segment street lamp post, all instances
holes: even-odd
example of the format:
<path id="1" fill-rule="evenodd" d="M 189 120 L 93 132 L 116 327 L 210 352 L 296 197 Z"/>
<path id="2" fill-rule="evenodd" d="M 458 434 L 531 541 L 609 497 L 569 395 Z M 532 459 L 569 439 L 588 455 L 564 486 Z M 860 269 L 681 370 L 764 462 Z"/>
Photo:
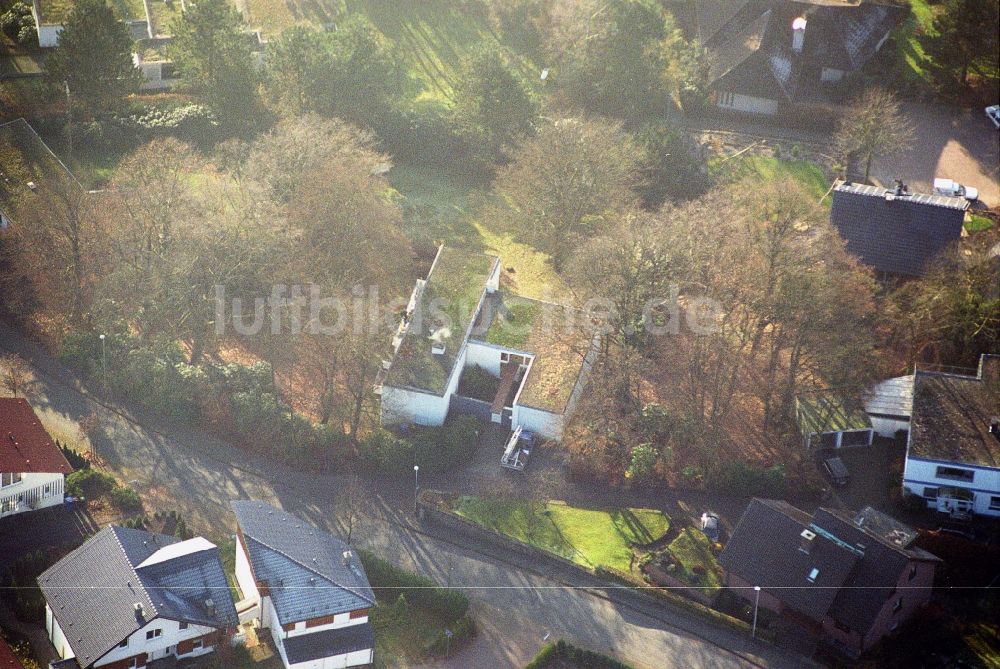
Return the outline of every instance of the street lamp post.
<path id="1" fill-rule="evenodd" d="M 418 512 L 418 502 L 419 480 L 419 466 L 415 464 L 413 468 L 414 472 L 414 482 L 415 480 L 414 489 L 414 510 L 415 516 Z"/>
<path id="2" fill-rule="evenodd" d="M 102 350 L 102 367 L 104 388 L 106 393 L 108 388 L 107 377 L 106 345 L 106 334 L 100 334 L 99 337 L 101 342 Z"/>
<path id="3" fill-rule="evenodd" d="M 761 589 L 760 586 L 754 586 L 755 596 L 754 613 L 753 617 L 752 630 L 752 638 L 755 639 L 756 630 L 758 613 L 759 602 L 759 598 Z"/>

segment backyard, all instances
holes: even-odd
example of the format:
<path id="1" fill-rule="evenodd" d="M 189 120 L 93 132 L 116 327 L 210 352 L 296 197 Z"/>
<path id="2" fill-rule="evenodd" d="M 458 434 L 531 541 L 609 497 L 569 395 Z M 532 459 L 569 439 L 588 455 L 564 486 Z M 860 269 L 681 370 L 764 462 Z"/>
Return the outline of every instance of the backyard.
<path id="1" fill-rule="evenodd" d="M 617 509 L 590 509 L 570 506 L 560 501 L 537 502 L 462 496 L 452 501 L 452 510 L 460 516 L 487 528 L 538 548 L 555 554 L 588 568 L 602 566 L 630 572 L 634 559 L 633 547 L 641 547 L 655 542 L 667 533 L 670 523 L 669 517 L 660 510 L 635 508 Z"/>

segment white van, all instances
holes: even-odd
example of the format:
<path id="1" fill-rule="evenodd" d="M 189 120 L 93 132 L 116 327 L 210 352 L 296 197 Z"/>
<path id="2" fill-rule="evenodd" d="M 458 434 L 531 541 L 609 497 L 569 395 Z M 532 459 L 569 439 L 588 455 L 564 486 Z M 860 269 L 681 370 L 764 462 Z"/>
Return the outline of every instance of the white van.
<path id="1" fill-rule="evenodd" d="M 971 187 L 966 187 L 950 179 L 939 178 L 935 178 L 933 186 L 935 193 L 948 196 L 957 197 L 963 197 L 970 201 L 974 201 L 978 199 L 978 189 Z"/>

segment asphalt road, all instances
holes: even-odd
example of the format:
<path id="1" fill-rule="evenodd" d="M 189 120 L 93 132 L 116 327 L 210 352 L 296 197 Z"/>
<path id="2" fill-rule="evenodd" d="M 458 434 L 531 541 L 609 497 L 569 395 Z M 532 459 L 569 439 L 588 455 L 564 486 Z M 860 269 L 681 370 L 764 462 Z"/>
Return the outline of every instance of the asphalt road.
<path id="1" fill-rule="evenodd" d="M 383 481 L 373 486 L 362 518 L 351 540 L 400 565 L 469 592 L 481 631 L 474 642 L 448 660 L 426 666 L 475 668 L 522 667 L 548 639 L 564 638 L 597 650 L 610 651 L 639 668 L 797 667 L 807 663 L 802 657 L 782 648 L 753 644 L 743 636 L 668 611 L 642 612 L 614 605 L 598 591 L 551 578 L 533 565 L 512 565 L 420 530 L 412 521 L 412 481 Z M 230 534 L 235 526 L 227 502 L 238 497 L 267 500 L 330 530 L 344 532 L 336 513 L 338 492 L 344 478 L 305 474 L 247 454 L 215 439 L 185 429 L 171 429 L 169 434 L 142 426 L 147 422 L 101 405 L 82 390 L 74 378 L 55 361 L 4 323 L 0 323 L 0 350 L 16 351 L 30 360 L 38 378 L 28 397 L 53 435 L 76 435 L 79 418 L 94 412 L 100 417 L 106 437 L 97 441 L 98 452 L 110 469 L 134 486 L 152 508 L 178 508 L 196 531 L 217 538 Z"/>

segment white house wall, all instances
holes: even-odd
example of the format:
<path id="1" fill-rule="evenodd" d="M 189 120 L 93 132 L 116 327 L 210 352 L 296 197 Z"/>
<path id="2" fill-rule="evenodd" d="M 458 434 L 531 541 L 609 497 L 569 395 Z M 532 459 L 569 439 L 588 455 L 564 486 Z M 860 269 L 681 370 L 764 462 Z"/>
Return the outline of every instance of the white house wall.
<path id="1" fill-rule="evenodd" d="M 144 653 L 148 654 L 148 660 L 158 659 L 168 655 L 174 655 L 181 658 L 192 658 L 212 652 L 213 647 L 201 648 L 182 655 L 176 655 L 176 647 L 179 642 L 199 638 L 217 631 L 213 628 L 192 624 L 186 629 L 181 629 L 178 621 L 158 618 L 151 621 L 130 636 L 128 647 L 117 647 L 93 664 L 96 668 Z M 147 641 L 146 632 L 161 628 L 162 636 Z M 170 653 L 165 653 L 165 649 L 170 649 Z"/>
<path id="2" fill-rule="evenodd" d="M 501 373 L 501 357 L 502 349 L 487 344 L 474 341 L 470 341 L 467 348 L 466 357 L 466 366 L 470 367 L 476 365 L 480 366 L 494 376 L 499 377 Z"/>
<path id="3" fill-rule="evenodd" d="M 433 426 L 443 424 L 448 413 L 449 401 L 449 396 L 438 396 L 425 393 L 387 386 L 383 386 L 381 398 L 382 416 L 382 423 L 388 425 L 407 422 L 416 424 Z"/>
<path id="4" fill-rule="evenodd" d="M 57 653 L 61 659 L 67 659 L 75 656 L 64 633 L 53 615 L 50 607 L 46 603 L 46 628 L 48 636 Z"/>
<path id="5" fill-rule="evenodd" d="M 369 649 L 326 658 L 318 659 L 310 662 L 306 662 L 289 665 L 285 663 L 290 669 L 339 669 L 347 667 L 361 666 L 373 663 L 373 650 Z"/>
<path id="6" fill-rule="evenodd" d="M 908 431 L 910 424 L 909 419 L 902 417 L 892 418 L 869 415 L 875 433 L 882 437 L 890 438 L 894 438 L 897 431 L 901 430 Z"/>
<path id="7" fill-rule="evenodd" d="M 521 405 L 514 405 L 512 415 L 512 425 L 521 425 L 526 429 L 548 439 L 561 439 L 563 427 L 563 415 Z"/>
<path id="8" fill-rule="evenodd" d="M 719 92 L 717 96 L 717 106 L 723 109 L 765 115 L 775 115 L 778 111 L 778 102 L 774 100 L 727 92 Z"/>
<path id="9" fill-rule="evenodd" d="M 344 613 L 336 614 L 332 623 L 313 627 L 307 627 L 305 621 L 297 622 L 295 628 L 286 632 L 282 629 L 281 637 L 285 638 L 298 636 L 325 631 L 326 630 L 346 627 L 354 625 L 363 624 L 368 622 L 368 616 L 359 617 L 352 619 L 349 611 Z"/>
<path id="10" fill-rule="evenodd" d="M 62 30 L 63 26 L 59 25 L 41 25 L 36 28 L 40 47 L 47 48 L 55 48 L 58 44 L 59 36 Z"/>
<path id="11" fill-rule="evenodd" d="M 244 601 L 249 600 L 259 607 L 260 601 L 260 594 L 256 586 L 255 580 L 242 541 L 237 541 L 237 547 L 235 563 L 235 576 Z"/>
<path id="12" fill-rule="evenodd" d="M 64 475 L 60 473 L 23 473 L 21 482 L 0 488 L 0 517 L 59 505 L 63 502 L 64 494 Z M 27 500 L 34 500 L 34 504 L 29 504 Z M 5 507 L 10 510 L 4 512 Z"/>
<path id="13" fill-rule="evenodd" d="M 974 496 L 973 511 L 977 514 L 992 516 L 1000 516 L 1000 509 L 990 509 L 990 497 L 1000 495 L 1000 469 L 976 467 L 907 457 L 903 475 L 903 485 L 914 494 L 926 497 L 925 489 L 946 487 L 959 488 L 971 491 Z M 936 472 L 938 466 L 954 467 L 974 471 L 973 480 L 969 482 L 938 478 Z M 935 507 L 933 500 L 928 500 L 928 506 Z"/>

